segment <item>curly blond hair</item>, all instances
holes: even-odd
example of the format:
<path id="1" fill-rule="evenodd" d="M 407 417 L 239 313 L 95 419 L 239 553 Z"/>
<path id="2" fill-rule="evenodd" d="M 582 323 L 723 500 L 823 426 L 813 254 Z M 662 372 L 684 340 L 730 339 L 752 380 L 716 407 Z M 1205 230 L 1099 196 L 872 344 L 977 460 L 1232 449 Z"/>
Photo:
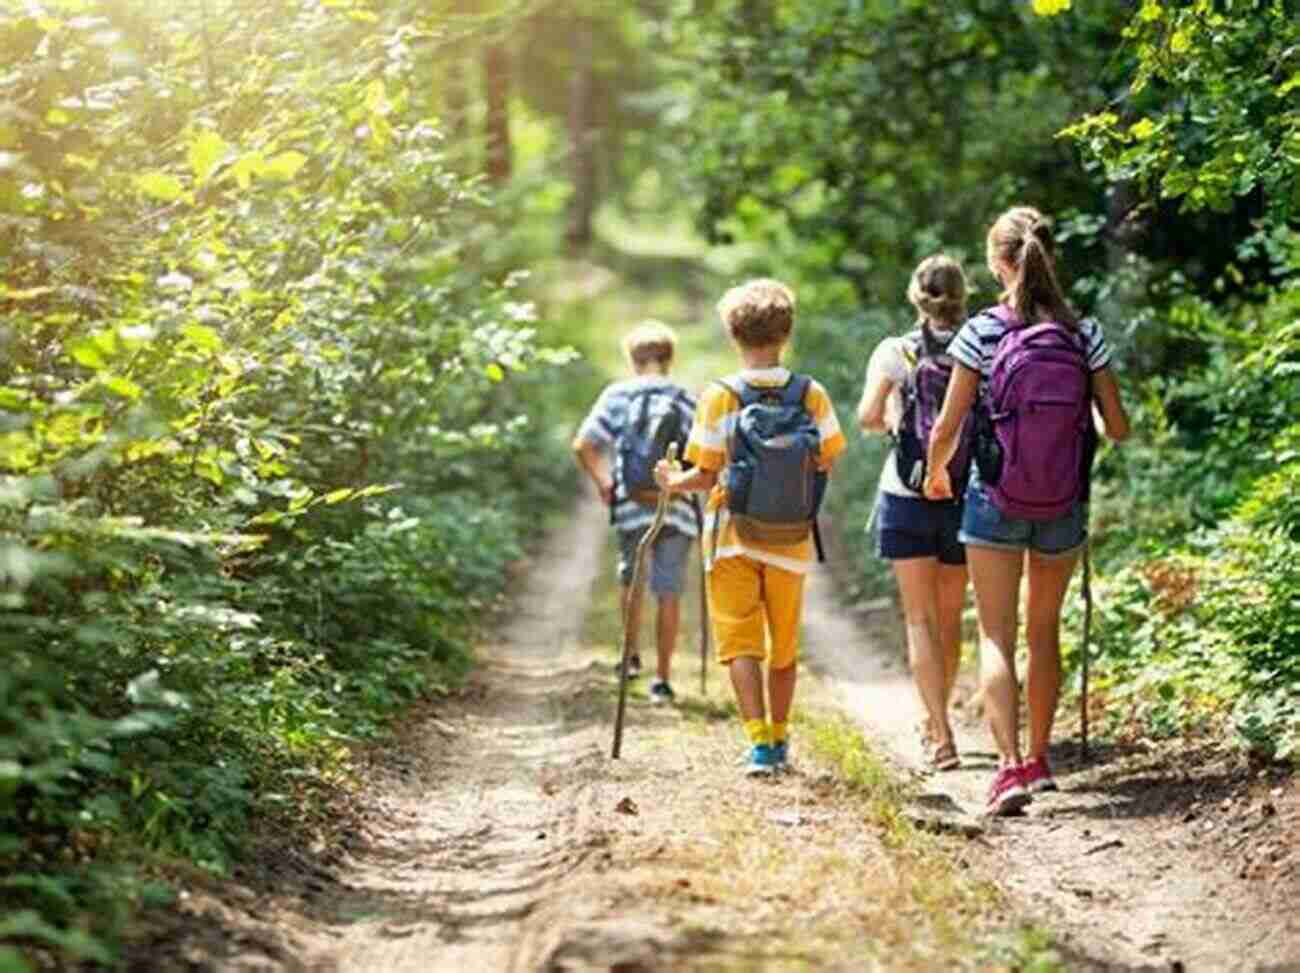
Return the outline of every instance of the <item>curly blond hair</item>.
<path id="1" fill-rule="evenodd" d="M 750 280 L 727 291 L 716 306 L 723 323 L 733 340 L 746 347 L 762 347 L 785 342 L 792 333 L 796 300 L 793 291 L 781 282 L 768 278 Z"/>

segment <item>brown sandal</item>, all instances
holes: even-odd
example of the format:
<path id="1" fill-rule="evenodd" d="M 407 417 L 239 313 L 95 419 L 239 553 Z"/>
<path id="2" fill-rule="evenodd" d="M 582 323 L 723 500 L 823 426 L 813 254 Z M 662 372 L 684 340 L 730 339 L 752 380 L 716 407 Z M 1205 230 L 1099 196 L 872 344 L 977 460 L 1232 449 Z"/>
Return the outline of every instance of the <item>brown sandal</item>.
<path id="1" fill-rule="evenodd" d="M 936 745 L 932 751 L 930 759 L 931 769 L 938 771 L 956 770 L 961 764 L 960 758 L 954 742 L 950 740 L 944 743 Z"/>

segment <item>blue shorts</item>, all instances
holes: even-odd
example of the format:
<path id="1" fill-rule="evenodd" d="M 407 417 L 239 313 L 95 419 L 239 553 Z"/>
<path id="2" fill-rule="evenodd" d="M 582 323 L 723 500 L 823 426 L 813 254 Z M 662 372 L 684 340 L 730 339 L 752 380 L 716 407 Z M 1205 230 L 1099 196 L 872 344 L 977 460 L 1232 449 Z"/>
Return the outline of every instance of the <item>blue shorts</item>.
<path id="1" fill-rule="evenodd" d="M 965 506 L 959 537 L 964 544 L 1011 550 L 1031 550 L 1045 557 L 1067 556 L 1076 552 L 1087 538 L 1087 506 L 1078 502 L 1067 514 L 1049 521 L 1033 521 L 1007 516 L 990 500 L 982 484 L 973 479 L 965 494 Z"/>
<path id="2" fill-rule="evenodd" d="M 693 538 L 669 527 L 664 527 L 653 545 L 646 555 L 646 562 L 642 569 L 648 579 L 650 591 L 657 597 L 681 595 L 685 579 L 685 565 Z M 631 584 L 637 546 L 648 528 L 632 531 L 618 531 L 620 554 L 618 566 L 618 577 L 621 585 L 627 586 Z"/>
<path id="3" fill-rule="evenodd" d="M 877 512 L 878 553 L 881 558 L 895 560 L 935 557 L 943 564 L 961 565 L 966 563 L 965 550 L 958 537 L 962 515 L 962 504 L 945 501 L 937 502 L 882 492 L 879 497 Z"/>

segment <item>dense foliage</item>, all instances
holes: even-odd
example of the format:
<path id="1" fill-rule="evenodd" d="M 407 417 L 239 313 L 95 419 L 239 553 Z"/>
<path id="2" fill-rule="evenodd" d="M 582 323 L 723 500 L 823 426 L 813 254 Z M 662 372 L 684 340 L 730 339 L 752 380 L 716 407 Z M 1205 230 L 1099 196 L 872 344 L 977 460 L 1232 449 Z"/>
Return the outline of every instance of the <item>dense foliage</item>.
<path id="1" fill-rule="evenodd" d="M 420 4 L 258 4 L 232 0 L 186 5 L 49 0 L 0 15 L 0 237 L 4 241 L 0 370 L 0 594 L 0 937 L 107 963 L 116 922 L 137 903 L 165 900 L 167 888 L 111 866 L 154 849 L 223 870 L 257 816 L 311 821 L 311 807 L 346 780 L 349 741 L 380 733 L 398 705 L 450 683 L 467 664 L 471 625 L 495 600 L 522 541 L 555 496 L 557 439 L 535 421 L 571 393 L 544 377 L 566 354 L 541 348 L 520 278 L 482 255 L 486 239 L 501 253 L 502 222 L 477 180 L 455 167 L 428 78 L 445 23 L 420 18 Z M 15 969 L 16 954 L 0 949 L 0 968 Z"/>

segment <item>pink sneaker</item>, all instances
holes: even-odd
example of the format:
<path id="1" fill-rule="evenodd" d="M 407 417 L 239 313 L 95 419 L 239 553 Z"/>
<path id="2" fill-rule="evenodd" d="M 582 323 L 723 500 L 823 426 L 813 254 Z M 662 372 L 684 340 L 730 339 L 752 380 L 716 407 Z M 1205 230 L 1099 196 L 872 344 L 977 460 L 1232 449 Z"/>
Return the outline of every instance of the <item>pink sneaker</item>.
<path id="1" fill-rule="evenodd" d="M 1031 797 L 1022 780 L 1019 767 L 1005 766 L 997 772 L 990 788 L 986 805 L 986 813 L 991 816 L 1006 816 L 1016 814 L 1031 801 Z"/>
<path id="2" fill-rule="evenodd" d="M 1032 794 L 1059 790 L 1052 775 L 1049 763 L 1045 755 L 1041 755 L 1021 765 L 1020 771 L 1022 782 L 1025 788 Z"/>

